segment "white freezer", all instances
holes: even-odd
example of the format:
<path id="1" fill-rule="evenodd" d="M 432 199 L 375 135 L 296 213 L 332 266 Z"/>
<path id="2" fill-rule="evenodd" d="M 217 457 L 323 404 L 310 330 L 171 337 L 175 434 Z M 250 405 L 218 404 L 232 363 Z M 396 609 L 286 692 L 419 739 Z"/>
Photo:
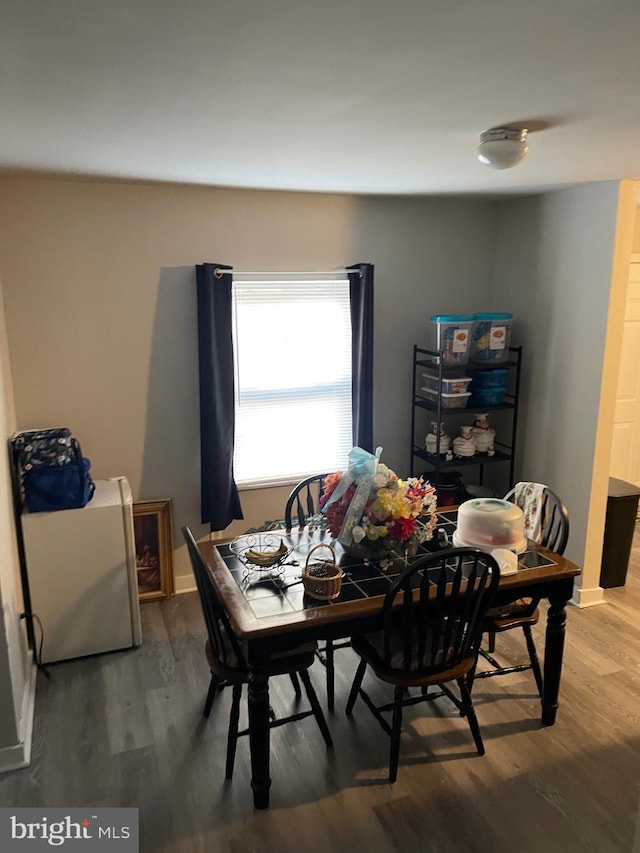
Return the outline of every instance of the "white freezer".
<path id="1" fill-rule="evenodd" d="M 137 582 L 131 489 L 125 477 L 97 481 L 93 499 L 82 509 L 35 513 L 22 512 L 22 524 L 31 610 L 41 620 L 44 631 L 42 662 L 47 663 L 140 645 L 142 638 Z M 36 644 L 39 645 L 40 632 L 37 620 L 34 624 Z"/>

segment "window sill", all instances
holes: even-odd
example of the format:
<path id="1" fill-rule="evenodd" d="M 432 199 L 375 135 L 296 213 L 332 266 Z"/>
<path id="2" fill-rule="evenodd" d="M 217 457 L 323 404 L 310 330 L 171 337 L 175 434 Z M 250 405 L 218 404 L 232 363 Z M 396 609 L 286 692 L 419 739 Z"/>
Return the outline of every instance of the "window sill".
<path id="1" fill-rule="evenodd" d="M 299 478 L 280 478 L 271 480 L 249 481 L 236 484 L 239 492 L 265 489 L 269 489 L 288 486 L 292 487 L 298 483 L 302 479 L 304 479 L 304 475 Z"/>
<path id="2" fill-rule="evenodd" d="M 309 472 L 303 472 L 298 475 L 288 475 L 276 478 L 265 480 L 261 480 L 238 482 L 237 487 L 239 492 L 246 491 L 264 489 L 268 489 L 280 487 L 292 487 L 296 485 L 306 478 L 322 472 L 318 471 L 311 471 Z"/>

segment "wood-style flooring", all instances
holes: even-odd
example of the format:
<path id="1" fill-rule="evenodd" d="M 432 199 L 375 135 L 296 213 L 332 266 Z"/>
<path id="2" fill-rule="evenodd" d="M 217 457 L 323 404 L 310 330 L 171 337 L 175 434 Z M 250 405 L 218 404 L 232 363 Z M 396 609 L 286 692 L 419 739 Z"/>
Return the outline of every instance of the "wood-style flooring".
<path id="1" fill-rule="evenodd" d="M 51 679 L 38 675 L 32 766 L 0 776 L 0 804 L 10 806 L 138 806 L 143 853 L 188 853 L 222 851 L 233 853 L 391 853 L 395 851 L 442 853 L 640 853 L 640 531 L 636 535 L 626 586 L 606 591 L 607 605 L 581 610 L 569 607 L 564 668 L 557 725 L 542 729 L 534 683 L 530 672 L 475 682 L 474 698 L 487 752 L 478 758 L 467 725 L 445 699 L 406 710 L 397 783 L 387 785 L 388 739 L 360 701 L 351 720 L 344 716 L 344 705 L 357 660 L 350 650 L 338 651 L 336 712 L 328 717 L 335 745 L 328 753 L 312 718 L 273 730 L 271 809 L 254 812 L 251 795 L 248 738 L 240 739 L 233 781 L 224 781 L 224 760 L 230 690 L 218 695 L 208 722 L 201 716 L 209 678 L 204 653 L 205 630 L 196 593 L 143 605 L 144 644 L 138 649 L 50 666 Z M 499 636 L 498 649 L 506 660 L 526 661 L 521 633 Z M 287 677 L 272 682 L 272 705 L 282 714 L 295 700 Z M 317 661 L 310 672 L 320 696 L 324 698 L 324 669 Z M 365 682 L 375 694 L 390 690 L 367 675 Z M 544 633 L 540 625 L 535 635 L 542 650 Z"/>

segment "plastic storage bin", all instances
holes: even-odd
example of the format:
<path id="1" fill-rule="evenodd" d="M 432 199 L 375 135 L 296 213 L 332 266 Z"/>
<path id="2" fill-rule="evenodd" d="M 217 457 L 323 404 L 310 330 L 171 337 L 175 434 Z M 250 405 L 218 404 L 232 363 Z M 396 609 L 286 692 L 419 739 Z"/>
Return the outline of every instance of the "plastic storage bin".
<path id="1" fill-rule="evenodd" d="M 465 408 L 471 395 L 471 392 L 451 393 L 440 393 L 436 390 L 424 388 L 422 389 L 425 396 L 430 402 L 436 404 L 440 397 L 442 409 L 458 409 Z"/>
<path id="2" fill-rule="evenodd" d="M 469 390 L 473 391 L 476 388 L 507 387 L 508 368 L 498 368 L 493 370 L 469 370 L 468 373 L 473 380 L 473 384 Z"/>
<path id="3" fill-rule="evenodd" d="M 474 320 L 471 338 L 471 358 L 478 362 L 487 362 L 498 363 L 508 360 L 513 315 L 509 313 L 477 313 L 473 315 Z"/>
<path id="4" fill-rule="evenodd" d="M 464 376 L 456 377 L 443 377 L 440 383 L 438 374 L 424 373 L 422 374 L 424 382 L 423 390 L 440 391 L 449 394 L 453 394 L 467 391 L 468 387 L 472 380 L 471 377 Z"/>
<path id="5" fill-rule="evenodd" d="M 496 386 L 497 387 L 479 388 L 473 388 L 471 393 L 472 397 L 471 401 L 474 406 L 495 406 L 503 403 L 506 395 L 506 387 Z"/>
<path id="6" fill-rule="evenodd" d="M 634 484 L 615 478 L 609 478 L 608 495 L 600 577 L 600 586 L 604 588 L 618 587 L 625 585 L 640 496 L 640 488 Z"/>
<path id="7" fill-rule="evenodd" d="M 473 323 L 473 315 L 467 314 L 452 314 L 448 315 L 431 315 L 431 348 L 443 353 L 443 364 L 448 365 L 463 365 L 468 363 L 470 351 L 470 340 Z"/>

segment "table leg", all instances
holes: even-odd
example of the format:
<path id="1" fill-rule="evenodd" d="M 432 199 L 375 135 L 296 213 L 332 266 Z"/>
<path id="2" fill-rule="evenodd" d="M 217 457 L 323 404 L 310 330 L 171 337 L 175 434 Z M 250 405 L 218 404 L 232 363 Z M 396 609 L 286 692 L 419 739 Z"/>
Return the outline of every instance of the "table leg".
<path id="1" fill-rule="evenodd" d="M 550 605 L 548 610 L 547 619 L 544 664 L 542 711 L 542 723 L 547 726 L 554 725 L 558 706 L 558 700 L 564 647 L 567 599 L 549 596 Z"/>
<path id="2" fill-rule="evenodd" d="M 248 692 L 248 718 L 252 777 L 251 781 L 254 797 L 254 806 L 258 809 L 268 808 L 269 803 L 269 790 L 271 782 L 269 773 L 270 757 L 269 693 L 268 682 L 268 677 L 264 668 L 259 665 L 251 665 L 249 669 Z"/>

